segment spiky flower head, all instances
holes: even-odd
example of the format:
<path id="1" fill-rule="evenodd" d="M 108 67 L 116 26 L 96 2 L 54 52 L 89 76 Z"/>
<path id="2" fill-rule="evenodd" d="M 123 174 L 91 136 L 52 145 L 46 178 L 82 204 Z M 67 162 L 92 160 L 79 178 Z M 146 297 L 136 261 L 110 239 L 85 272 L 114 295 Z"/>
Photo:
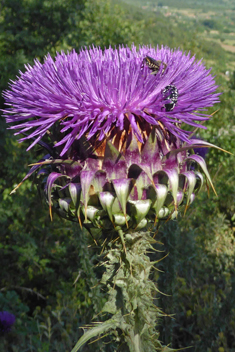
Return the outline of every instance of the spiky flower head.
<path id="1" fill-rule="evenodd" d="M 70 216 L 78 217 L 79 221 L 94 226 L 108 229 L 113 226 L 132 227 L 143 227 L 161 217 L 175 216 L 179 205 L 184 202 L 187 208 L 202 185 L 203 177 L 190 163 L 199 164 L 210 182 L 210 178 L 203 157 L 193 154 L 193 147 L 207 144 L 199 140 L 190 139 L 190 133 L 182 128 L 182 124 L 204 128 L 202 122 L 209 118 L 204 109 L 219 101 L 214 79 L 204 65 L 189 54 L 163 47 L 156 49 L 144 46 L 138 49 L 132 48 L 107 49 L 102 52 L 100 48 L 85 49 L 78 54 L 74 51 L 67 54 L 57 54 L 54 61 L 48 54 L 43 64 L 36 60 L 34 66 L 26 66 L 26 72 L 10 85 L 10 89 L 3 94 L 9 107 L 5 111 L 7 122 L 13 124 L 11 128 L 24 135 L 21 141 L 30 139 L 32 142 L 28 149 L 37 143 L 42 143 L 44 135 L 49 153 L 43 160 L 30 171 L 26 178 L 41 165 L 50 165 L 47 169 L 43 168 L 39 173 L 48 173 L 45 188 L 49 204 L 57 206 Z"/>
<path id="2" fill-rule="evenodd" d="M 4 92 L 5 101 L 11 107 L 6 111 L 7 122 L 15 124 L 11 128 L 16 129 L 20 132 L 28 135 L 20 140 L 33 139 L 35 145 L 57 121 L 60 125 L 60 131 L 65 134 L 54 146 L 64 145 L 60 155 L 65 154 L 73 143 L 84 135 L 89 140 L 97 139 L 101 141 L 114 130 L 127 132 L 131 129 L 139 142 L 143 143 L 145 139 L 146 127 L 150 125 L 157 126 L 160 122 L 168 132 L 183 140 L 188 141 L 188 134 L 180 128 L 181 123 L 202 127 L 195 122 L 205 121 L 209 117 L 203 113 L 205 107 L 211 106 L 218 101 L 218 94 L 214 93 L 216 88 L 213 77 L 201 62 L 196 62 L 195 58 L 178 50 L 174 51 L 164 47 L 155 49 L 141 46 L 138 51 L 133 45 L 132 49 L 122 47 L 114 50 L 110 48 L 103 51 L 98 48 L 83 50 L 78 54 L 74 51 L 67 54 L 58 54 L 54 60 L 48 55 L 43 64 L 36 60 L 34 66 L 26 65 L 26 73 L 20 73 L 20 77 L 16 81 L 11 83 L 11 90 Z M 178 91 L 178 99 L 173 109 L 168 112 L 165 105 L 171 101 L 164 89 L 173 85 Z M 154 71 L 145 57 L 158 61 L 159 69 Z"/>
<path id="3" fill-rule="evenodd" d="M 15 316 L 12 314 L 6 311 L 1 311 L 0 314 L 0 334 L 3 334 L 8 332 L 12 330 L 11 329 L 13 325 L 15 322 Z"/>

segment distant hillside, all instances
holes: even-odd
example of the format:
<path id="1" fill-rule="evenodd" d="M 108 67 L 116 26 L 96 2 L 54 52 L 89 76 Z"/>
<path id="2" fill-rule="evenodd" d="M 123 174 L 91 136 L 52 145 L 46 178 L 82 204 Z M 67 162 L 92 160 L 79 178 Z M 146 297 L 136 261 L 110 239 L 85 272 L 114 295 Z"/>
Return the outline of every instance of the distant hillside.
<path id="1" fill-rule="evenodd" d="M 167 6 L 179 8 L 212 8 L 214 9 L 216 7 L 222 9 L 220 8 L 228 9 L 235 8 L 235 0 L 182 0 L 152 0 L 148 1 L 142 0 L 124 0 L 125 3 L 141 6 L 147 6 L 151 5 L 158 6 Z"/>
<path id="2" fill-rule="evenodd" d="M 198 59 L 203 57 L 206 62 L 224 75 L 227 70 L 231 72 L 235 70 L 235 0 L 172 0 L 151 0 L 147 1 L 143 0 L 112 0 L 112 4 L 120 4 L 124 9 L 130 21 L 136 21 L 143 20 L 145 24 L 143 30 L 142 42 L 137 44 L 145 44 L 154 46 L 159 45 L 166 45 L 172 48 L 180 47 L 183 50 L 190 51 L 194 53 Z"/>

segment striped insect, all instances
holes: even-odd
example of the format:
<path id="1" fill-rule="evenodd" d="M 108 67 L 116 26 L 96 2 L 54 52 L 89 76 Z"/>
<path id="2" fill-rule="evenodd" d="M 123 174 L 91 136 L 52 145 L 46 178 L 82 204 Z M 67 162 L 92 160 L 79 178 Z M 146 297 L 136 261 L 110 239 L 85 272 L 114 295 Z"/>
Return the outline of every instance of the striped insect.
<path id="1" fill-rule="evenodd" d="M 163 67 L 162 72 L 163 74 L 167 66 L 167 64 L 159 60 L 156 60 L 150 57 L 151 56 L 146 56 L 143 60 L 143 64 L 147 65 L 150 70 L 152 71 L 151 74 L 156 75 L 159 71 L 162 64 Z"/>
<path id="2" fill-rule="evenodd" d="M 164 104 L 165 110 L 168 112 L 173 110 L 178 100 L 178 97 L 179 93 L 177 88 L 173 85 L 167 85 L 164 89 L 162 93 L 163 98 L 168 102 Z"/>

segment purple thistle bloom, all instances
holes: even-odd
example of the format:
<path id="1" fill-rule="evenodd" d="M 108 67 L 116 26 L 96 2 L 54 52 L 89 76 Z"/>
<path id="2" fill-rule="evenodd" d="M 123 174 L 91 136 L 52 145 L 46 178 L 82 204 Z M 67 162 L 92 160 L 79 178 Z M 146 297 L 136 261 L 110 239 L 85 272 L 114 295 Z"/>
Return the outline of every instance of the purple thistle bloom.
<path id="1" fill-rule="evenodd" d="M 10 331 L 12 326 L 15 322 L 15 316 L 12 314 L 6 311 L 2 311 L 1 313 L 0 311 L 0 334 L 6 333 Z"/>
<path id="2" fill-rule="evenodd" d="M 165 130 L 183 141 L 189 142 L 188 138 L 189 133 L 181 128 L 182 123 L 197 127 L 206 128 L 200 123 L 210 118 L 203 110 L 219 101 L 214 78 L 201 62 L 178 50 L 174 50 L 164 47 L 154 49 L 143 45 L 138 51 L 134 45 L 131 49 L 123 47 L 116 49 L 109 48 L 103 51 L 99 48 L 85 49 L 78 54 L 74 52 L 57 54 L 54 61 L 49 54 L 43 64 L 36 60 L 34 66 L 27 65 L 25 73 L 20 72 L 20 77 L 10 84 L 10 89 L 3 93 L 8 107 L 4 111 L 7 122 L 14 125 L 9 128 L 17 130 L 16 135 L 21 133 L 25 135 L 20 141 L 33 138 L 33 142 L 28 149 L 40 141 L 47 131 L 58 122 L 60 126 L 60 135 L 54 147 L 59 147 L 61 157 L 67 152 L 74 142 L 84 136 L 94 144 L 122 131 L 125 139 L 131 130 L 141 144 L 146 141 L 146 133 L 150 125 L 163 126 Z M 146 57 L 150 57 L 157 61 L 159 68 L 154 71 L 147 63 Z M 169 86 L 175 89 L 174 101 L 171 100 L 172 93 L 164 88 Z"/>

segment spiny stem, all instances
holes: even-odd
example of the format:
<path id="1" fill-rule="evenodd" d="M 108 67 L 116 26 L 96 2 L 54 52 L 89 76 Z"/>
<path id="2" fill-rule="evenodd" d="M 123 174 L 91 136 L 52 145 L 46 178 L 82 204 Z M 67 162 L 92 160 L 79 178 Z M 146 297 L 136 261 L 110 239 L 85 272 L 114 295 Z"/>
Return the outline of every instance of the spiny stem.
<path id="1" fill-rule="evenodd" d="M 147 253 L 152 247 L 152 243 L 155 242 L 147 232 L 140 232 L 125 234 L 119 230 L 120 241 L 109 243 L 109 247 L 106 251 L 106 255 L 109 260 L 105 263 L 106 271 L 103 276 L 102 283 L 109 287 L 109 298 L 102 311 L 116 315 L 121 313 L 122 319 L 119 324 L 119 328 L 123 331 L 122 335 L 123 343 L 127 344 L 131 352 L 156 351 L 160 344 L 158 340 L 158 334 L 155 328 L 156 322 L 161 313 L 159 309 L 154 304 L 152 298 L 152 292 L 156 289 L 154 283 L 149 280 L 149 276 L 153 265 L 148 257 Z M 126 252 L 123 258 L 123 248 Z"/>
<path id="2" fill-rule="evenodd" d="M 122 351 L 136 352 L 157 352 L 170 351 L 169 347 L 163 346 L 159 340 L 159 334 L 156 328 L 157 321 L 162 314 L 160 310 L 154 303 L 153 292 L 157 291 L 155 284 L 149 278 L 152 269 L 155 263 L 150 261 L 148 254 L 149 250 L 153 250 L 152 244 L 156 242 L 148 232 L 142 232 L 124 233 L 118 230 L 119 238 L 108 242 L 102 256 L 106 259 L 103 264 L 106 269 L 100 282 L 108 288 L 108 299 L 101 312 L 110 315 L 106 321 L 87 330 L 72 351 L 77 352 L 80 347 L 90 339 L 110 333 L 116 341 Z"/>

